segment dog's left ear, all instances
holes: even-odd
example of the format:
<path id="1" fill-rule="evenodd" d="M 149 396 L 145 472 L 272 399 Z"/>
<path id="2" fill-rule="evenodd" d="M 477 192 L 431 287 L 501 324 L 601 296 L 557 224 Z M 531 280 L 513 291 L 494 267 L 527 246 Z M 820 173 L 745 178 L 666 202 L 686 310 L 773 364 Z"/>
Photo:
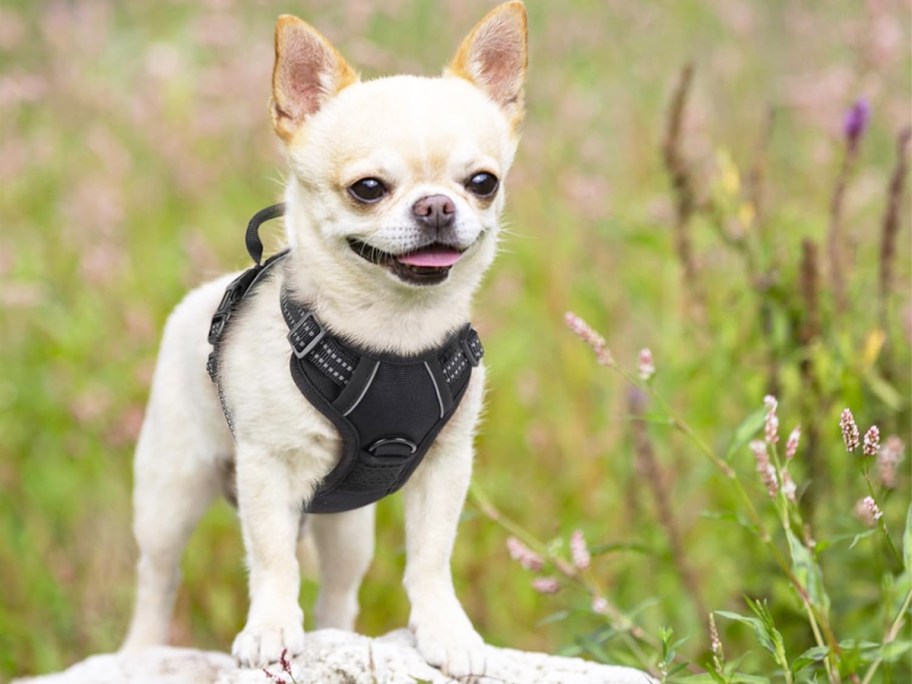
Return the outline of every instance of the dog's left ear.
<path id="1" fill-rule="evenodd" d="M 482 89 L 505 113 L 516 131 L 524 116 L 523 88 L 528 61 L 527 38 L 527 15 L 522 1 L 514 0 L 497 6 L 482 19 L 462 42 L 447 70 L 449 74 L 464 78 Z"/>
<path id="2" fill-rule="evenodd" d="M 288 144 L 307 118 L 319 111 L 326 101 L 340 91 L 358 80 L 358 75 L 329 41 L 306 22 L 292 15 L 281 15 L 278 20 L 275 29 L 275 62 L 273 72 L 273 93 L 270 103 L 270 110 L 274 127 L 279 136 Z"/>

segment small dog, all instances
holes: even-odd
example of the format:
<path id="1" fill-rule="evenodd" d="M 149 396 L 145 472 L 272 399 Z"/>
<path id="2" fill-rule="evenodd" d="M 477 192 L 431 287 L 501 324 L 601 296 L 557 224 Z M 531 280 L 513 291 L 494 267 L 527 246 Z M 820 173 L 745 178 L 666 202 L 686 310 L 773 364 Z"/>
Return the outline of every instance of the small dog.
<path id="1" fill-rule="evenodd" d="M 523 89 L 527 60 L 526 17 L 523 3 L 513 0 L 494 9 L 467 35 L 441 78 L 401 75 L 364 82 L 327 39 L 299 18 L 284 15 L 276 23 L 271 119 L 286 148 L 291 172 L 285 195 L 285 226 L 290 253 L 251 292 L 232 320 L 219 354 L 218 390 L 206 374 L 208 324 L 232 276 L 209 282 L 189 294 L 170 316 L 164 334 L 135 460 L 134 531 L 139 547 L 137 604 L 123 650 L 167 642 L 182 551 L 195 524 L 219 492 L 236 496 L 249 568 L 250 614 L 231 651 L 242 666 L 261 667 L 302 650 L 304 638 L 296 544 L 306 516 L 318 551 L 321 586 L 315 609 L 316 627 L 352 630 L 358 610 L 357 593 L 373 553 L 374 505 L 334 514 L 306 514 L 307 503 L 339 460 L 343 442 L 336 427 L 301 394 L 289 371 L 288 329 L 278 302 L 283 293 L 308 306 L 324 327 L 356 348 L 402 357 L 417 356 L 440 345 L 468 322 L 471 298 L 495 255 L 499 216 L 505 203 L 502 181 L 513 162 L 524 112 Z M 484 368 L 476 367 L 459 404 L 404 487 L 407 545 L 405 584 L 411 605 L 410 628 L 426 661 L 456 677 L 484 671 L 484 644 L 455 596 L 449 566 L 458 520 L 470 480 L 474 432 L 482 403 Z"/>

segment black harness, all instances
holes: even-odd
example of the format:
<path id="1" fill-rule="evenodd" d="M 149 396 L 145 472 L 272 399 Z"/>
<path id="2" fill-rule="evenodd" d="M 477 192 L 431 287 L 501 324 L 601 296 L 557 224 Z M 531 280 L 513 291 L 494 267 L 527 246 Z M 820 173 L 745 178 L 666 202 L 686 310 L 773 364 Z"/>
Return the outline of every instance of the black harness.
<path id="1" fill-rule="evenodd" d="M 472 371 L 485 353 L 475 330 L 468 324 L 453 334 L 439 347 L 410 357 L 359 349 L 327 330 L 310 309 L 295 302 L 283 286 L 279 303 L 289 331 L 291 377 L 303 395 L 338 429 L 344 445 L 339 463 L 325 478 L 304 510 L 315 513 L 342 512 L 368 505 L 400 489 L 420 463 L 436 437 L 454 413 L 466 391 Z M 218 388 L 224 414 L 233 434 L 234 428 L 219 379 L 218 364 L 221 337 L 232 314 L 269 271 L 289 254 L 287 249 L 261 263 L 263 248 L 257 232 L 261 223 L 284 214 L 284 205 L 278 203 L 255 214 L 247 226 L 246 246 L 255 263 L 228 286 L 210 325 L 209 342 L 214 346 L 206 368 Z"/>

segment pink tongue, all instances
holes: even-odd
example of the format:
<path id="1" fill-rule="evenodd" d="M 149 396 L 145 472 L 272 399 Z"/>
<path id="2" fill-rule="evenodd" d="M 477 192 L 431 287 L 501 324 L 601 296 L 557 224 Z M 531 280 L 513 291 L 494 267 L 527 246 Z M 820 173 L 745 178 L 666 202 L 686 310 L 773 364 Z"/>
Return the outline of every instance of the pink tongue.
<path id="1" fill-rule="evenodd" d="M 437 268 L 453 266 L 461 257 L 461 253 L 453 249 L 442 247 L 433 247 L 428 249 L 399 256 L 397 258 L 399 262 L 408 265 L 420 267 L 433 267 Z"/>

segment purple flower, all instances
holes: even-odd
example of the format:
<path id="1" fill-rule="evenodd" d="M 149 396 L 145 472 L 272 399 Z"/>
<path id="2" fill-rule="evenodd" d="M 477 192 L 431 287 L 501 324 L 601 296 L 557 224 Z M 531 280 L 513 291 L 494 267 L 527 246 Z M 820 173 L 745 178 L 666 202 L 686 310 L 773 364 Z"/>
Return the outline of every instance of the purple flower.
<path id="1" fill-rule="evenodd" d="M 847 112 L 844 119 L 843 132 L 850 147 L 855 147 L 866 130 L 870 117 L 870 108 L 868 102 L 863 98 L 859 98 Z"/>

